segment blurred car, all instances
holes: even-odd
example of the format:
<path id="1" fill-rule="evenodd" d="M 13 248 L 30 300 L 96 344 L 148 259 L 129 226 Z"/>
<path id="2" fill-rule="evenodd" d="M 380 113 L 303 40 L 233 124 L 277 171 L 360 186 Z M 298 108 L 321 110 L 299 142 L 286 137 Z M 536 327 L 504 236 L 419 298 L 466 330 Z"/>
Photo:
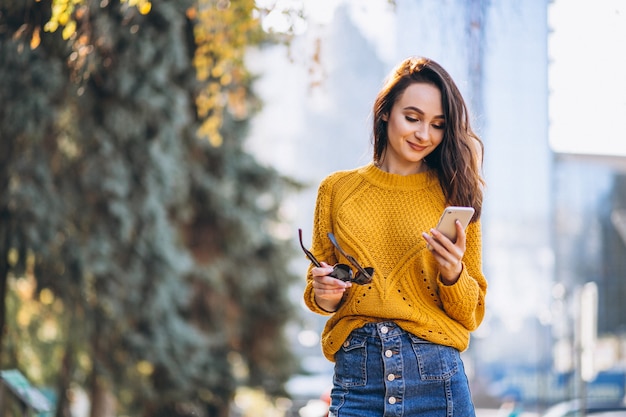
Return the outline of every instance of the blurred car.
<path id="1" fill-rule="evenodd" d="M 292 402 L 291 408 L 287 413 L 285 417 L 325 417 L 328 412 L 329 398 L 328 394 L 332 386 L 334 365 L 322 357 L 303 357 L 301 360 L 302 373 L 292 376 L 285 386 L 287 392 Z"/>
<path id="2" fill-rule="evenodd" d="M 583 415 L 593 417 L 626 417 L 626 405 L 622 402 L 605 402 L 593 400 L 588 400 L 584 406 L 584 414 L 582 408 L 583 406 L 581 400 L 572 400 L 559 403 L 546 410 L 542 417 L 578 417 Z"/>

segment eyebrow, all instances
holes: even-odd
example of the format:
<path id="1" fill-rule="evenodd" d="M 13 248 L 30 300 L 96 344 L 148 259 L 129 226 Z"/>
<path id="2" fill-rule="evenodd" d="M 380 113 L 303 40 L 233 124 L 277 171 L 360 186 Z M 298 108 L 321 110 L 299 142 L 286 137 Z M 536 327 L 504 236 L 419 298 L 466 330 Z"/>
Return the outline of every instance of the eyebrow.
<path id="1" fill-rule="evenodd" d="M 408 106 L 403 109 L 404 110 L 409 110 L 414 111 L 422 115 L 423 115 L 426 113 L 419 108 L 414 106 Z M 434 119 L 441 119 L 445 120 L 445 116 L 443 115 L 437 115 L 432 118 Z"/>

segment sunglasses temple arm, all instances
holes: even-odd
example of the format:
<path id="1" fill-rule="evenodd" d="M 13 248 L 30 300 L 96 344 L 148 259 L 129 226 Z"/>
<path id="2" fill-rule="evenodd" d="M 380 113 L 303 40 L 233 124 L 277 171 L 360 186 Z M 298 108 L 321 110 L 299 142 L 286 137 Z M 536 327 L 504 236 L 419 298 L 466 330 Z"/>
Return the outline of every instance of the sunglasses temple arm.
<path id="1" fill-rule="evenodd" d="M 340 246 L 336 240 L 333 233 L 329 232 L 328 236 L 331 242 L 348 261 L 355 267 L 360 271 L 363 272 L 363 268 L 358 264 L 354 258 L 346 253 Z"/>
<path id="2" fill-rule="evenodd" d="M 372 276 L 359 264 L 358 263 L 352 256 L 348 255 L 347 258 L 354 267 L 367 277 L 370 278 L 372 278 Z"/>
<path id="3" fill-rule="evenodd" d="M 321 265 L 319 262 L 309 250 L 304 247 L 302 240 L 302 229 L 298 229 L 299 233 L 299 237 L 300 245 L 305 254 L 310 261 L 317 267 L 321 267 Z"/>
<path id="4" fill-rule="evenodd" d="M 329 232 L 328 236 L 331 241 L 331 242 L 350 263 L 368 278 L 371 278 L 371 275 L 355 260 L 352 256 L 347 254 L 340 246 L 336 240 L 333 233 Z"/>
<path id="5" fill-rule="evenodd" d="M 321 265 L 317 260 L 312 254 L 311 252 L 303 248 L 305 252 L 305 253 L 311 262 L 317 267 L 321 267 Z"/>
<path id="6" fill-rule="evenodd" d="M 331 242 L 335 247 L 335 248 L 339 250 L 339 251 L 344 257 L 348 258 L 350 256 L 345 252 L 343 250 L 338 243 L 332 232 L 328 232 L 327 235 Z"/>

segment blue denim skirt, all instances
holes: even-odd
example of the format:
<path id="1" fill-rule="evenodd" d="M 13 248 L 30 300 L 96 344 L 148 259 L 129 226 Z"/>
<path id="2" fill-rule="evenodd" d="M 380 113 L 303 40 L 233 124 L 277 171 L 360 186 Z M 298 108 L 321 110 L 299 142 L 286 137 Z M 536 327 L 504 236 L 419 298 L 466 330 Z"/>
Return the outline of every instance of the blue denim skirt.
<path id="1" fill-rule="evenodd" d="M 475 417 L 475 412 L 470 393 L 469 386 L 459 351 L 454 348 L 431 343 L 406 332 L 392 322 L 369 323 L 353 332 L 335 356 L 335 369 L 329 417 L 398 417 L 402 416 L 437 417 Z"/>

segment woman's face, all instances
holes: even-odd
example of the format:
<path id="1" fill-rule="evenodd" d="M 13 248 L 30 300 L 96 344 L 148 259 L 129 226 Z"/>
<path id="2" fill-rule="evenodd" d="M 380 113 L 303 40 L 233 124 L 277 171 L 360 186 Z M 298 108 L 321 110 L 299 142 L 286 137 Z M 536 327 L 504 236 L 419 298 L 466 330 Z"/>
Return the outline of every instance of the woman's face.
<path id="1" fill-rule="evenodd" d="M 388 122 L 387 126 L 388 142 L 381 165 L 386 171 L 405 175 L 424 171 L 428 168 L 423 163 L 423 159 L 432 152 L 442 142 L 445 128 L 445 120 L 442 108 L 442 99 L 440 90 L 432 84 L 419 82 L 409 85 L 393 105 L 390 114 L 382 118 Z"/>

